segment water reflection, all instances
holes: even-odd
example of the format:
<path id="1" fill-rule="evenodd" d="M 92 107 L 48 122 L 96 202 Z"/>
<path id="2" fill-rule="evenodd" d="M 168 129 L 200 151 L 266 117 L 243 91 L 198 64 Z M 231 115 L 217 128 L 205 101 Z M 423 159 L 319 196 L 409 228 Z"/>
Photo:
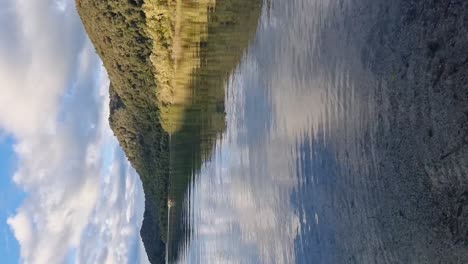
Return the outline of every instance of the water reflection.
<path id="1" fill-rule="evenodd" d="M 180 1 L 177 6 L 181 9 L 177 16 L 179 21 L 175 29 L 174 38 L 175 49 L 173 53 L 175 59 L 173 76 L 172 80 L 174 91 L 179 91 L 173 95 L 175 101 L 162 110 L 169 114 L 165 123 L 170 135 L 170 176 L 168 198 L 173 204 L 169 211 L 168 220 L 169 224 L 167 253 L 168 261 L 177 260 L 179 249 L 184 242 L 191 229 L 190 214 L 183 214 L 182 206 L 191 206 L 190 194 L 187 190 L 193 181 L 195 172 L 200 171 L 203 162 L 210 158 L 216 141 L 220 138 L 225 128 L 225 106 L 224 102 L 225 94 L 224 86 L 230 74 L 240 61 L 241 57 L 255 33 L 261 9 L 261 2 L 254 0 L 228 0 L 224 1 L 206 1 L 197 3 Z"/>
<path id="2" fill-rule="evenodd" d="M 274 0 L 264 5 L 255 40 L 226 85 L 226 128 L 222 137 L 217 139 L 213 155 L 200 166 L 192 171 L 193 179 L 187 194 L 185 220 L 190 229 L 176 262 L 183 263 L 455 263 L 467 256 L 462 244 L 454 241 L 443 225 L 444 219 L 450 211 L 442 201 L 448 201 L 442 187 L 434 183 L 430 172 L 448 165 L 434 164 L 434 157 L 423 153 L 436 149 L 434 142 L 424 142 L 421 135 L 426 135 L 425 125 L 442 126 L 423 114 L 426 105 L 446 106 L 444 102 L 432 98 L 414 103 L 400 96 L 413 87 L 414 83 L 392 76 L 393 71 L 404 64 L 394 58 L 383 59 L 390 49 L 389 43 L 399 44 L 397 36 L 403 31 L 392 31 L 388 28 L 399 24 L 405 4 L 399 2 L 392 5 L 379 1 L 314 1 L 300 0 L 288 1 Z M 451 161 L 459 170 L 448 173 L 442 177 L 460 177 L 466 170 L 466 152 L 460 151 Z M 459 198 L 467 181 L 463 178 L 461 188 L 452 191 Z M 373 34 L 394 41 L 372 41 Z M 457 223 L 458 234 L 464 227 Z M 388 66 L 376 66 L 380 62 L 385 62 Z M 395 106 L 397 98 L 401 103 Z"/>

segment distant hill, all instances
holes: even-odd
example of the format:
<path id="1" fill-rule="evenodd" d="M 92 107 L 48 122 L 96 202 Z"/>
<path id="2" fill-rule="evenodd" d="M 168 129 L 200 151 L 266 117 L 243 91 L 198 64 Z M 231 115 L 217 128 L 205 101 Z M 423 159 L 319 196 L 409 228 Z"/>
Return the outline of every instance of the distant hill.
<path id="1" fill-rule="evenodd" d="M 185 231 L 177 224 L 181 211 L 181 205 L 193 171 L 199 169 L 203 161 L 211 155 L 214 143 L 224 130 L 224 85 L 229 75 L 239 62 L 245 49 L 255 32 L 261 8 L 261 0 L 200 0 L 195 3 L 190 1 L 130 0 L 111 1 L 93 0 L 76 0 L 76 5 L 86 30 L 110 77 L 110 125 L 128 159 L 141 177 L 145 194 L 145 211 L 141 234 L 150 263 L 163 263 L 168 236 L 167 205 L 168 197 L 177 201 L 171 216 L 175 224 L 171 228 L 170 241 L 176 241 Z"/>

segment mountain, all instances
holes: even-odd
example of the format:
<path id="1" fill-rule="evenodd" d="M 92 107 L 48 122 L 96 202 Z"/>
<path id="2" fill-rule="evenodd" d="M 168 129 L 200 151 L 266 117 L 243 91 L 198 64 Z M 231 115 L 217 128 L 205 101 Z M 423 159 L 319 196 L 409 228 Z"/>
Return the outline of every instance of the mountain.
<path id="1" fill-rule="evenodd" d="M 244 51 L 255 34 L 261 8 L 261 0 L 200 0 L 196 2 L 181 0 L 116 0 L 112 1 L 92 0 L 76 0 L 77 9 L 87 32 L 107 71 L 110 81 L 110 125 L 128 159 L 141 178 L 145 194 L 145 211 L 141 234 L 150 263 L 164 263 L 166 244 L 169 243 L 170 260 L 176 260 L 181 240 L 189 230 L 181 225 L 182 205 L 192 176 L 211 155 L 216 141 L 225 129 L 224 88 L 229 76 L 241 60 Z M 176 202 L 170 213 L 172 222 L 168 222 L 168 198 Z M 171 226 L 169 234 L 167 225 Z"/>

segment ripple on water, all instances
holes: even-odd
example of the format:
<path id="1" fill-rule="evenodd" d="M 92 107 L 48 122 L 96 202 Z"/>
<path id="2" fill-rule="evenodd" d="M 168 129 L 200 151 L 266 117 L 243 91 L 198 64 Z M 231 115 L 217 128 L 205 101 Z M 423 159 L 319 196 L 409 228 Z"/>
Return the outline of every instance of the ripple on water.
<path id="1" fill-rule="evenodd" d="M 192 229 L 178 262 L 206 263 L 318 263 L 450 263 L 468 256 L 458 241 L 466 241 L 462 231 L 468 227 L 461 221 L 466 213 L 467 153 L 463 137 L 444 130 L 461 126 L 466 118 L 451 120 L 445 111 L 452 111 L 456 117 L 461 108 L 429 92 L 419 84 L 427 79 L 415 68 L 412 78 L 397 72 L 426 55 L 400 38 L 412 30 L 412 25 L 401 24 L 407 3 L 378 1 L 318 1 L 302 0 L 286 1 L 274 0 L 264 7 L 255 39 L 226 85 L 226 132 L 217 140 L 214 154 L 194 175 L 187 202 L 186 224 Z M 431 117 L 443 115 L 447 121 L 434 122 Z M 398 60 L 409 51 L 414 52 L 403 61 Z M 451 137 L 445 141 L 434 141 L 435 137 Z M 423 36 L 414 34 L 412 38 L 415 43 Z M 414 8 L 420 8 L 418 0 Z"/>

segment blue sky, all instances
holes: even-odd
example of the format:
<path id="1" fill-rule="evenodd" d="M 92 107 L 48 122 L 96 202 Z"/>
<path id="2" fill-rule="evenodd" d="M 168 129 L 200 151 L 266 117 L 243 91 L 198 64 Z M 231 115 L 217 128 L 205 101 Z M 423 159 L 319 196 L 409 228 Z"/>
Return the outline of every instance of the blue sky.
<path id="1" fill-rule="evenodd" d="M 109 127 L 108 88 L 109 80 L 100 60 L 86 35 L 76 11 L 74 0 L 2 0 L 0 4 L 0 212 L 0 252 L 2 264 L 17 263 L 148 263 L 139 234 L 144 208 L 144 196 L 141 183 L 138 176 L 125 157 Z"/>
<path id="2" fill-rule="evenodd" d="M 7 263 L 13 263 L 18 262 L 19 256 L 19 246 L 10 228 L 5 225 L 7 219 L 15 210 L 20 204 L 24 197 L 24 193 L 16 187 L 16 186 L 11 180 L 11 175 L 13 174 L 16 164 L 16 159 L 13 150 L 13 145 L 14 141 L 11 137 L 7 137 L 0 140 L 0 175 L 2 175 L 0 179 L 0 222 L 4 224 L 1 225 L 0 254 L 2 256 Z"/>

